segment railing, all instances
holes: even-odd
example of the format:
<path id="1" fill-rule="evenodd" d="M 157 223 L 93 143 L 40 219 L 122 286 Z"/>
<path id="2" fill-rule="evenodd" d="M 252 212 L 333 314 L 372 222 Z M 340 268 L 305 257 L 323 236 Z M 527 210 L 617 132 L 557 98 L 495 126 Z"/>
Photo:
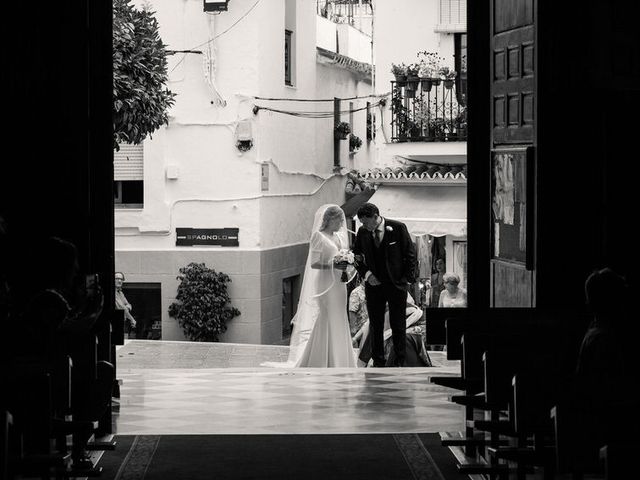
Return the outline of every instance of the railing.
<path id="1" fill-rule="evenodd" d="M 372 15 L 372 9 L 370 0 L 362 0 L 361 5 L 359 0 L 317 0 L 317 14 L 330 20 L 335 23 L 345 23 L 357 27 L 355 20 L 360 17 L 368 17 Z"/>
<path id="2" fill-rule="evenodd" d="M 466 141 L 467 135 L 467 122 L 466 107 L 459 103 L 455 85 L 440 79 L 419 79 L 421 80 L 391 81 L 391 90 L 392 94 L 391 103 L 392 118 L 391 125 L 391 141 L 396 142 L 419 141 Z"/>

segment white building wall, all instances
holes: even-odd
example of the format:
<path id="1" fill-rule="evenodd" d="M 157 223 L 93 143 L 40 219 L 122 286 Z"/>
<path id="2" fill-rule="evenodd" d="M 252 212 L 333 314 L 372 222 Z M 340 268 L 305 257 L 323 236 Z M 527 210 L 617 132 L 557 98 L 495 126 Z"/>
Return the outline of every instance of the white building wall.
<path id="1" fill-rule="evenodd" d="M 333 102 L 313 103 L 256 100 L 254 96 L 274 98 L 328 98 L 371 94 L 371 85 L 339 67 L 319 65 L 316 59 L 316 9 L 313 1 L 269 0 L 255 4 L 255 0 L 232 0 L 228 11 L 217 15 L 204 14 L 202 0 L 151 0 L 150 5 L 160 25 L 160 33 L 169 50 L 199 50 L 204 53 L 175 54 L 169 57 L 169 89 L 177 94 L 169 123 L 144 141 L 144 206 L 141 210 L 116 209 L 116 268 L 126 274 L 127 282 L 161 282 L 163 339 L 184 339 L 181 330 L 167 312 L 176 295 L 178 269 L 195 260 L 231 275 L 230 293 L 233 303 L 243 314 L 231 321 L 223 340 L 233 342 L 268 343 L 279 341 L 283 278 L 300 274 L 304 266 L 309 231 L 316 209 L 324 203 L 344 203 L 344 172 L 333 172 L 333 119 L 312 119 L 289 116 L 263 110 L 254 115 L 254 105 L 291 110 L 333 111 Z M 175 247 L 176 227 L 210 228 L 239 227 L 239 247 Z M 294 86 L 284 85 L 284 33 L 287 2 L 294 11 Z M 250 122 L 255 146 L 243 153 L 235 147 L 237 124 L 245 120 Z M 354 131 L 365 140 L 366 115 L 354 116 Z M 262 191 L 261 173 L 263 163 L 269 166 L 269 190 Z M 351 167 L 346 140 L 340 144 L 342 166 Z M 205 59 L 213 61 L 214 75 L 206 76 Z M 168 168 L 178 172 L 177 179 L 167 179 Z M 358 156 L 369 154 L 364 144 Z"/>
<path id="2" fill-rule="evenodd" d="M 439 0 L 375 0 L 374 33 L 375 90 L 378 95 L 390 92 L 391 86 L 390 82 L 395 79 L 391 69 L 392 64 L 409 64 L 418 62 L 417 52 L 421 51 L 436 52 L 444 58 L 442 65 L 454 69 L 454 33 L 439 32 Z M 399 164 L 396 155 L 406 155 L 405 149 L 410 149 L 412 155 L 466 155 L 466 142 L 451 142 L 449 146 L 438 142 L 429 143 L 421 142 L 416 143 L 388 144 L 391 134 L 391 103 L 389 98 L 383 112 L 378 111 L 378 127 L 375 156 L 372 165 L 380 168 Z"/>

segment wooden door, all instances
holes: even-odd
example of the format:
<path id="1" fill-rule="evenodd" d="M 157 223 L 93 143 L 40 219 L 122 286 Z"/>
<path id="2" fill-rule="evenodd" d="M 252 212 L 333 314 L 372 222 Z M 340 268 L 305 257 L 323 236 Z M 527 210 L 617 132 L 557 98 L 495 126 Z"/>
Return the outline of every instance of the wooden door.
<path id="1" fill-rule="evenodd" d="M 492 307 L 535 307 L 535 283 L 534 252 L 535 224 L 533 216 L 535 209 L 536 119 L 536 32 L 537 12 L 535 0 L 492 0 L 490 16 L 491 37 L 490 46 L 491 57 L 490 112 L 491 123 L 492 211 L 492 249 L 490 275 L 491 280 L 490 303 Z"/>

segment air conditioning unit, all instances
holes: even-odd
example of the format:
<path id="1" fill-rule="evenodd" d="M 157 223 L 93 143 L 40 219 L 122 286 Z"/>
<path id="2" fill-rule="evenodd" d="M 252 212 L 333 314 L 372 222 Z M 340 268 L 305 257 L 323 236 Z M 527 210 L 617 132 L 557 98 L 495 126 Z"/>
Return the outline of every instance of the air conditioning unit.
<path id="1" fill-rule="evenodd" d="M 204 4 L 204 12 L 220 12 L 228 10 L 228 4 L 229 0 L 203 0 Z"/>

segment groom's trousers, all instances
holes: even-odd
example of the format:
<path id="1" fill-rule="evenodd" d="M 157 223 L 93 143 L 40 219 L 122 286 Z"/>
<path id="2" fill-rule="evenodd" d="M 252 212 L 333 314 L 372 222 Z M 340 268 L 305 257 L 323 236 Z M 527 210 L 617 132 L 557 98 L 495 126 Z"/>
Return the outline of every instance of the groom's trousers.
<path id="1" fill-rule="evenodd" d="M 386 282 L 380 285 L 375 286 L 365 283 L 365 291 L 367 308 L 370 324 L 370 333 L 374 366 L 385 366 L 384 341 L 383 337 L 385 314 L 388 304 L 390 326 L 392 330 L 392 338 L 395 356 L 395 366 L 403 366 L 406 355 L 406 342 L 405 338 L 406 328 L 406 312 L 407 292 L 398 288 L 392 284 Z"/>

